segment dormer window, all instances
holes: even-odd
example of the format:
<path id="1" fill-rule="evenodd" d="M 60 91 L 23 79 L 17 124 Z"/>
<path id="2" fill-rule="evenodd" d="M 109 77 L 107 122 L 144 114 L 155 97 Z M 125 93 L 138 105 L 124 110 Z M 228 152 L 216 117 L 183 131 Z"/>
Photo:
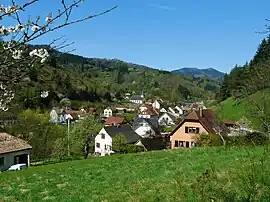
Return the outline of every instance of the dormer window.
<path id="1" fill-rule="evenodd" d="M 195 134 L 199 134 L 199 128 L 197 127 L 185 127 L 185 133 L 186 133 L 189 134 L 187 133 Z"/>

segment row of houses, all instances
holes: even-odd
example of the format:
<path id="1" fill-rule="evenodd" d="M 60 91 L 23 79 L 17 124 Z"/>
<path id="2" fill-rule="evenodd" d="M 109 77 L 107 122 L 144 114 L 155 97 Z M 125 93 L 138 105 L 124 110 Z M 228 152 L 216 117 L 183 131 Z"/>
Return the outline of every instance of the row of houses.
<path id="1" fill-rule="evenodd" d="M 200 108 L 199 110 L 195 110 L 188 113 L 180 123 L 178 123 L 174 130 L 162 137 L 169 137 L 170 141 L 170 149 L 183 148 L 189 148 L 196 147 L 199 140 L 199 134 L 214 134 L 229 135 L 234 127 L 236 126 L 236 123 L 229 121 L 225 121 L 221 123 L 217 120 L 215 115 L 213 111 L 209 109 L 204 109 Z M 105 126 L 98 134 L 95 139 L 96 145 L 95 152 L 96 152 L 103 156 L 112 153 L 112 138 L 116 135 L 121 133 L 125 136 L 127 140 L 127 144 L 143 145 L 143 139 L 151 137 L 159 136 L 161 135 L 158 130 L 158 125 L 156 129 L 151 122 L 149 118 L 141 118 L 137 117 L 136 119 L 141 119 L 141 121 L 135 121 L 136 124 L 131 125 L 127 123 L 121 124 L 120 122 L 114 125 Z M 113 119 L 112 117 L 107 120 Z"/>
<path id="2" fill-rule="evenodd" d="M 104 116 L 107 117 L 104 124 L 104 127 L 95 138 L 95 153 L 99 154 L 102 156 L 112 153 L 112 138 L 118 134 L 123 134 L 127 140 L 126 144 L 131 144 L 140 145 L 144 147 L 147 146 L 143 144 L 145 139 L 152 139 L 154 142 L 156 137 L 170 138 L 169 139 L 172 143 L 172 133 L 166 132 L 178 127 L 180 123 L 188 117 L 189 113 L 194 109 L 188 108 L 188 104 L 194 108 L 194 103 L 189 103 L 185 105 L 165 105 L 161 99 L 152 101 L 145 101 L 143 95 L 139 96 L 131 96 L 131 102 L 138 104 L 137 109 L 136 107 L 137 116 L 130 121 L 125 120 L 125 118 L 118 115 L 114 115 L 114 111 L 113 108 L 107 107 L 104 111 Z M 182 136 L 179 141 L 187 141 L 186 136 Z M 191 142 L 186 144 L 188 148 L 195 145 Z M 203 110 L 205 108 L 202 104 L 199 108 Z M 198 107 L 201 103 L 196 103 Z M 171 148 L 175 148 L 175 146 L 171 146 Z M 134 101 L 136 97 L 137 101 Z M 120 108 L 124 110 L 124 107 Z"/>

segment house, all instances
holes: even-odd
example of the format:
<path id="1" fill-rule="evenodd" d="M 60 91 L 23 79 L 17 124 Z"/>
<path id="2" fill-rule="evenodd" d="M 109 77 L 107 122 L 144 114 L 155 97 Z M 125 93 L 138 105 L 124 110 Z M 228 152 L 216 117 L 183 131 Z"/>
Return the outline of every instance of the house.
<path id="1" fill-rule="evenodd" d="M 142 104 L 139 108 L 140 113 L 141 112 L 145 111 L 149 109 L 152 109 L 153 108 L 151 104 Z"/>
<path id="2" fill-rule="evenodd" d="M 103 116 L 108 118 L 108 117 L 112 116 L 112 109 L 108 107 L 109 108 L 104 109 Z"/>
<path id="3" fill-rule="evenodd" d="M 168 126 L 175 125 L 177 121 L 177 117 L 172 114 L 173 113 L 166 112 L 164 113 L 163 113 L 159 116 L 158 120 L 158 124 L 161 126 Z"/>
<path id="4" fill-rule="evenodd" d="M 17 164 L 26 164 L 29 168 L 30 164 L 30 152 L 32 148 L 27 142 L 21 139 L 6 133 L 0 133 L 0 171 L 2 171 L 6 170 L 11 166 Z"/>
<path id="5" fill-rule="evenodd" d="M 175 106 L 175 109 L 177 110 L 175 110 L 177 114 L 182 115 L 184 114 L 183 109 L 177 106 Z"/>
<path id="6" fill-rule="evenodd" d="M 215 118 L 213 111 L 209 109 L 198 109 L 200 110 L 193 111 L 188 114 L 185 118 L 175 129 L 171 134 L 171 148 L 173 149 L 177 148 L 184 147 L 188 148 L 196 146 L 199 137 L 197 136 L 200 134 L 213 134 L 222 133 L 226 132 L 226 128 L 218 124 Z"/>
<path id="7" fill-rule="evenodd" d="M 163 103 L 159 100 L 155 100 L 152 105 L 152 106 L 154 109 L 158 109 L 158 111 L 161 107 L 161 103 Z"/>
<path id="8" fill-rule="evenodd" d="M 130 101 L 133 103 L 142 104 L 144 101 L 144 96 L 142 91 L 141 95 L 134 95 L 130 97 Z"/>
<path id="9" fill-rule="evenodd" d="M 168 111 L 164 108 L 162 108 L 161 107 L 160 112 L 165 113 L 163 112 L 167 112 Z"/>
<path id="10" fill-rule="evenodd" d="M 126 121 L 124 117 L 118 116 L 112 116 L 108 117 L 105 121 L 105 124 L 103 125 L 108 126 L 115 126 L 120 125 L 126 123 Z"/>
<path id="11" fill-rule="evenodd" d="M 168 109 L 169 112 L 173 114 L 177 114 L 174 109 L 173 110 L 170 106 Z"/>
<path id="12" fill-rule="evenodd" d="M 113 137 L 114 137 L 121 134 L 125 136 L 126 142 L 124 143 L 129 144 L 137 144 L 140 140 L 141 137 L 135 132 L 129 124 L 123 124 L 125 125 L 112 126 L 104 127 L 95 138 L 95 153 L 100 155 L 102 156 L 109 155 L 112 153 L 113 153 L 112 147 L 113 143 Z"/>
<path id="13" fill-rule="evenodd" d="M 159 133 L 159 131 L 157 117 L 147 118 L 145 118 L 135 117 L 133 123 L 133 130 L 139 135 L 143 138 L 152 137 Z"/>

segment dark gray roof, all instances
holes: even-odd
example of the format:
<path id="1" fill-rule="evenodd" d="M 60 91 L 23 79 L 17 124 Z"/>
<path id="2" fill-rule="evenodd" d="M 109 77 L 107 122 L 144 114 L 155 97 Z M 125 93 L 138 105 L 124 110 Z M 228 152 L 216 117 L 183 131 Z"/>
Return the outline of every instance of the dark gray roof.
<path id="1" fill-rule="evenodd" d="M 158 117 L 156 115 L 155 117 L 147 118 L 143 118 L 135 117 L 133 123 L 133 129 L 135 130 L 139 128 L 140 127 L 140 123 L 141 123 L 145 122 L 149 124 L 152 129 L 157 133 L 159 133 L 158 121 Z"/>
<path id="2" fill-rule="evenodd" d="M 159 118 L 165 114 L 167 114 L 174 122 L 177 121 L 177 117 L 176 117 L 172 114 L 168 112 L 163 112 L 165 113 L 161 113 L 161 116 L 160 114 Z"/>
<path id="3" fill-rule="evenodd" d="M 132 96 L 131 96 L 130 100 L 142 100 L 144 99 L 140 96 L 142 95 L 134 95 Z"/>
<path id="4" fill-rule="evenodd" d="M 129 124 L 122 124 L 124 125 L 116 126 L 112 126 L 104 127 L 105 131 L 112 137 L 113 137 L 120 134 L 124 135 L 126 139 L 126 143 L 134 143 L 140 140 L 140 136 L 135 132 Z"/>

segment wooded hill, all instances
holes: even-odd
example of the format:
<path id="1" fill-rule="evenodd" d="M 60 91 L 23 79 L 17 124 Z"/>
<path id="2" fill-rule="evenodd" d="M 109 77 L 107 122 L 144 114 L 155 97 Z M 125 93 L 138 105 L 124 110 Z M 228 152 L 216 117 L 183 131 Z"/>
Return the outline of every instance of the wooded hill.
<path id="1" fill-rule="evenodd" d="M 51 57 L 43 67 L 36 67 L 30 70 L 28 79 L 26 79 L 25 85 L 20 85 L 18 90 L 16 99 L 26 108 L 38 108 L 41 106 L 51 106 L 63 98 L 66 97 L 72 100 L 95 102 L 101 102 L 99 101 L 109 102 L 123 99 L 125 93 L 135 94 L 139 93 L 143 90 L 147 98 L 153 98 L 158 97 L 171 102 L 177 102 L 188 99 L 194 99 L 199 100 L 213 98 L 219 87 L 218 82 L 205 78 L 199 78 L 195 79 L 191 76 L 175 75 L 169 72 L 159 70 L 144 66 L 125 62 L 115 59 L 109 59 L 87 58 L 72 54 L 62 53 L 55 51 L 50 51 Z M 42 90 L 47 90 L 51 93 L 47 99 L 41 99 L 39 95 Z"/>
<path id="2" fill-rule="evenodd" d="M 270 69 L 270 36 L 266 37 L 268 38 L 263 39 L 259 45 L 255 54 L 252 60 L 241 66 L 237 65 L 232 69 L 230 73 L 225 75 L 223 84 L 222 84 L 219 92 L 216 97 L 219 102 L 221 102 L 220 107 L 223 115 L 223 119 L 238 120 L 243 117 L 249 118 L 247 119 L 252 122 L 252 127 L 269 134 L 270 130 Z"/>
<path id="3" fill-rule="evenodd" d="M 232 69 L 230 73 L 224 76 L 224 81 L 221 87 L 220 91 L 217 95 L 217 100 L 221 101 L 225 100 L 230 97 L 233 96 L 240 99 L 252 94 L 256 93 L 257 91 L 261 91 L 270 87 L 270 36 L 266 37 L 268 38 L 263 39 L 258 48 L 252 60 L 243 65 L 237 65 Z"/>

